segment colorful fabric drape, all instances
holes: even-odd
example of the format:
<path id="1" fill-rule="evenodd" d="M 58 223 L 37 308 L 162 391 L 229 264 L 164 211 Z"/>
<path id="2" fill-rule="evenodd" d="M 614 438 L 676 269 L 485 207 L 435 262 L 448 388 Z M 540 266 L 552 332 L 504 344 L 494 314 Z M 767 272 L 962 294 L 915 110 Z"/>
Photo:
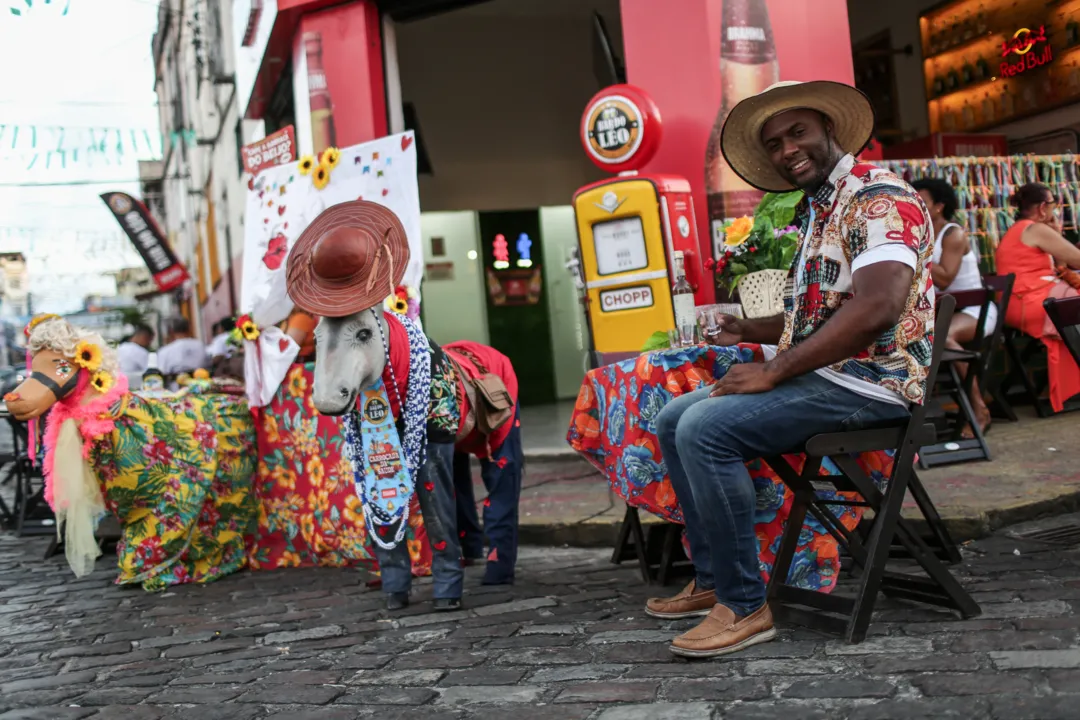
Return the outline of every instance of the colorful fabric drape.
<path id="1" fill-rule="evenodd" d="M 269 404 L 260 410 L 256 422 L 258 437 L 258 469 L 255 492 L 259 505 L 257 525 L 248 540 L 248 559 L 252 569 L 323 566 L 338 567 L 360 565 L 372 570 L 377 569 L 377 563 L 369 548 L 362 509 L 354 488 L 352 470 L 343 453 L 344 438 L 338 418 L 319 415 L 312 402 L 313 364 L 295 364 Z M 417 500 L 414 494 L 406 537 L 415 575 L 430 573 L 431 554 Z"/>
<path id="2" fill-rule="evenodd" d="M 124 396 L 114 419 L 116 429 L 93 442 L 90 459 L 101 483 L 106 506 L 120 522 L 122 535 L 117 548 L 119 572 L 117 584 L 141 583 L 145 590 L 160 590 L 175 584 L 210 582 L 243 568 L 246 560 L 244 538 L 256 522 L 257 508 L 251 485 L 255 467 L 255 435 L 246 401 L 242 397 L 222 394 L 187 394 L 178 397 L 146 399 L 137 394 Z"/>
<path id="3" fill-rule="evenodd" d="M 760 347 L 747 345 L 733 348 L 703 347 L 664 350 L 588 372 L 577 399 L 568 436 L 568 443 L 606 476 L 614 492 L 631 506 L 638 507 L 674 523 L 684 523 L 678 501 L 668 479 L 656 434 L 656 419 L 661 409 L 673 398 L 713 382 L 736 363 L 763 361 Z M 776 474 L 761 459 L 746 463 L 757 492 L 756 532 L 760 546 L 761 572 L 767 580 L 780 544 L 784 526 L 794 498 Z M 817 520 L 807 516 L 789 578 L 791 585 L 829 593 L 835 586 L 839 569 L 838 545 Z M 880 487 L 893 471 L 891 453 L 867 453 L 857 458 L 860 466 Z M 848 529 L 853 529 L 861 518 L 862 508 L 833 506 L 833 511 Z M 822 475 L 840 472 L 827 458 L 822 467 Z M 820 496 L 849 499 L 852 494 L 823 491 Z M 801 471 L 802 457 L 788 456 L 796 471 Z"/>

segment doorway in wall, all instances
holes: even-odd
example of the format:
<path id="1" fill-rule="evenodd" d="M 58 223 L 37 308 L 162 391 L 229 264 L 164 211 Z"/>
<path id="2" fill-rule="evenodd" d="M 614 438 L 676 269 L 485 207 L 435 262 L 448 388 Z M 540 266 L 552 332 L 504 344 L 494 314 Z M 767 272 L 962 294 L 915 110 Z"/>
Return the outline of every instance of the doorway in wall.
<path id="1" fill-rule="evenodd" d="M 519 384 L 519 398 L 522 406 L 550 403 L 556 401 L 555 378 L 552 365 L 552 345 L 547 294 L 544 290 L 539 210 L 485 212 L 479 213 L 479 220 L 490 345 L 507 356 L 513 363 Z"/>

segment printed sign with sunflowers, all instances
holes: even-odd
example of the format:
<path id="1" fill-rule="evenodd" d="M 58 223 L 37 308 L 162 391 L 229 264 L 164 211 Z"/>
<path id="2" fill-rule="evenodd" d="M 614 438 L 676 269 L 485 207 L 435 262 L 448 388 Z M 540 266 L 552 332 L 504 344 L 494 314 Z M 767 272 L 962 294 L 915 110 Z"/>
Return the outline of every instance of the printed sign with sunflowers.
<path id="1" fill-rule="evenodd" d="M 713 266 L 718 286 L 723 286 L 730 294 L 736 290 L 740 281 L 749 274 L 764 270 L 788 270 L 794 257 L 798 241 L 798 228 L 794 223 L 797 206 L 804 196 L 801 191 L 786 193 L 767 193 L 757 207 L 753 217 L 742 217 L 726 223 L 724 228 L 725 238 L 719 249 L 720 253 Z"/>

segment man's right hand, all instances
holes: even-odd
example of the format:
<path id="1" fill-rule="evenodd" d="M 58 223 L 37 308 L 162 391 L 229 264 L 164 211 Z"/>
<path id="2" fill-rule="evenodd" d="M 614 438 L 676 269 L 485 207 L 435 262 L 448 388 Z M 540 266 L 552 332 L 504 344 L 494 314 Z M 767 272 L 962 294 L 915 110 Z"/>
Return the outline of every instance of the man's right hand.
<path id="1" fill-rule="evenodd" d="M 743 321 L 731 315 L 719 315 L 719 332 L 706 334 L 706 340 L 711 344 L 717 346 L 731 346 L 736 345 L 743 341 L 743 336 L 744 330 L 742 324 Z"/>

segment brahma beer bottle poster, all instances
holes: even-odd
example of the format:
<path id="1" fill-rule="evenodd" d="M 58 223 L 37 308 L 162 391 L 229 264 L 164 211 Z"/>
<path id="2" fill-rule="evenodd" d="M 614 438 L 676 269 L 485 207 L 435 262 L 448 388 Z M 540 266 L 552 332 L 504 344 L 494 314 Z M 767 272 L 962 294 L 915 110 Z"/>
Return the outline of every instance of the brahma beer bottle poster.
<path id="1" fill-rule="evenodd" d="M 710 235 L 716 240 L 716 230 L 724 221 L 752 214 L 763 194 L 743 182 L 727 165 L 720 150 L 720 133 L 728 113 L 739 102 L 782 80 L 830 80 L 853 83 L 853 72 L 847 28 L 846 5 L 842 0 L 819 0 L 813 4 L 790 0 L 709 0 L 720 5 L 712 15 L 719 21 L 715 27 L 712 44 L 718 51 L 709 61 L 718 64 L 720 99 L 713 111 L 713 122 L 706 146 L 704 175 Z"/>

